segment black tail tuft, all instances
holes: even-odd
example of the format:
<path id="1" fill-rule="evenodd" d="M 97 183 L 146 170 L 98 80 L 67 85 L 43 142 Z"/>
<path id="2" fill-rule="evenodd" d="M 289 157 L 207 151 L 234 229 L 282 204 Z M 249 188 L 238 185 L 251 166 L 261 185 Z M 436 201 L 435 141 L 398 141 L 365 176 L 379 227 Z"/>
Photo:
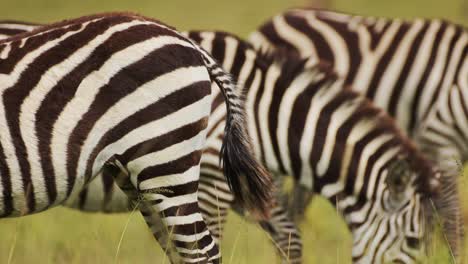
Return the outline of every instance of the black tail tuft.
<path id="1" fill-rule="evenodd" d="M 222 69 L 209 54 L 196 44 L 194 44 L 200 51 L 213 81 L 218 85 L 224 97 L 226 103 L 227 113 L 224 137 L 220 153 L 221 162 L 223 166 L 224 174 L 231 189 L 240 206 L 244 207 L 254 215 L 264 218 L 268 217 L 270 208 L 272 207 L 272 194 L 274 190 L 272 179 L 269 173 L 254 156 L 251 145 L 250 139 L 245 128 L 246 124 L 243 103 L 243 99 L 238 90 L 235 83 L 229 74 Z"/>
<path id="2" fill-rule="evenodd" d="M 230 187 L 239 203 L 254 214 L 264 218 L 268 217 L 270 206 L 271 208 L 273 184 L 270 176 L 266 169 L 255 159 L 251 149 L 249 141 L 244 130 L 237 122 L 227 121 L 225 129 L 224 141 L 221 150 L 221 154 L 223 158 L 223 169 Z"/>

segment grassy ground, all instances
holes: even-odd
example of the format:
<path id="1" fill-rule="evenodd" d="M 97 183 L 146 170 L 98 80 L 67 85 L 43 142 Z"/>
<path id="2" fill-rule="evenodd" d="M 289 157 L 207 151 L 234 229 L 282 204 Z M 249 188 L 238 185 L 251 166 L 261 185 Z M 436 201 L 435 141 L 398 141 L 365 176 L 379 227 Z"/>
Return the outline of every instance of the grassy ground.
<path id="1" fill-rule="evenodd" d="M 152 263 L 169 263 L 147 230 L 141 216 L 125 214 L 118 215 L 84 214 L 70 209 L 58 208 L 37 215 L 14 219 L 0 219 L 0 263 L 143 263 L 153 261 Z M 74 1 L 52 0 L 0 0 L 0 19 L 14 19 L 40 22 L 44 23 L 97 12 L 121 10 L 131 10 L 155 17 L 181 29 L 221 29 L 245 36 L 264 20 L 288 7 L 305 4 L 305 0 L 284 1 L 280 0 L 256 1 L 241 0 L 233 1 L 208 0 L 196 1 L 173 0 L 169 1 L 145 0 L 134 1 L 122 0 L 105 1 L 87 0 Z M 304 236 L 306 263 L 350 263 L 351 238 L 343 222 L 327 202 L 317 199 L 308 210 L 306 222 L 302 227 Z M 390 1 L 378 0 L 336 0 L 332 3 L 336 9 L 349 12 L 375 15 L 412 17 L 416 16 L 437 17 L 444 17 L 467 25 L 467 4 L 459 0 L 438 1 L 434 0 L 394 0 Z M 273 248 L 268 242 L 268 238 L 255 226 L 245 222 L 235 215 L 230 215 L 222 247 L 225 263 L 273 263 L 276 259 Z M 436 251 L 431 257 L 428 263 L 448 263 L 448 254 L 441 241 L 434 245 Z M 465 219 L 468 224 L 468 195 L 465 194 Z M 468 167 L 465 171 L 465 180 L 468 176 Z M 464 191 L 468 189 L 468 184 L 464 184 Z"/>

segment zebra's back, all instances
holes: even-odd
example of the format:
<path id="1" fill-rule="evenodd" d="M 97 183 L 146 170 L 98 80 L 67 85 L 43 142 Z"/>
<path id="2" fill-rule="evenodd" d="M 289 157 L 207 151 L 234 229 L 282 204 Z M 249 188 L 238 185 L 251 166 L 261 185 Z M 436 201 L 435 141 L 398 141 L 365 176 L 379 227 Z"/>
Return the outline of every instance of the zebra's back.
<path id="1" fill-rule="evenodd" d="M 264 50 L 282 49 L 303 57 L 309 57 L 330 62 L 339 75 L 345 78 L 346 82 L 375 102 L 379 106 L 396 118 L 401 128 L 411 136 L 415 134 L 418 127 L 427 117 L 437 98 L 448 91 L 453 83 L 460 83 L 456 78 L 467 71 L 462 68 L 468 59 L 468 31 L 462 26 L 438 19 L 419 19 L 409 20 L 359 16 L 329 11 L 301 9 L 292 9 L 271 19 L 250 35 L 250 41 L 257 49 Z"/>

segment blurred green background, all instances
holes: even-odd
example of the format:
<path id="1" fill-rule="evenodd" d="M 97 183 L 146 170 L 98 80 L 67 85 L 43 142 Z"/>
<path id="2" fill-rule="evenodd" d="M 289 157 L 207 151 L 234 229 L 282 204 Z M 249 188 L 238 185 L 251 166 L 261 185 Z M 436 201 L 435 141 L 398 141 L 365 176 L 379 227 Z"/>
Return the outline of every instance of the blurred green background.
<path id="1" fill-rule="evenodd" d="M 256 1 L 238 0 L 234 1 L 210 0 L 187 1 L 129 0 L 80 0 L 76 1 L 56 0 L 0 0 L 0 19 L 11 19 L 45 23 L 98 12 L 130 10 L 150 16 L 183 30 L 192 29 L 219 29 L 236 33 L 244 37 L 266 19 L 290 7 L 313 5 L 341 11 L 367 15 L 408 18 L 421 16 L 446 18 L 468 26 L 468 2 L 461 0 L 336 0 L 332 1 L 320 0 L 313 1 L 297 0 L 284 1 L 280 0 Z M 0 263 L 169 263 L 153 239 L 139 214 L 104 215 L 83 213 L 68 209 L 58 208 L 37 215 L 20 218 L 0 220 Z M 343 222 L 332 208 L 325 200 L 317 199 L 308 210 L 306 221 L 302 226 L 304 241 L 305 263 L 350 263 L 350 252 L 351 238 Z M 245 222 L 235 215 L 231 215 L 226 228 L 225 239 L 222 243 L 224 263 L 274 263 L 277 259 L 267 237 L 254 225 Z M 448 253 L 442 241 L 435 241 L 428 263 L 449 263 Z M 466 191 L 468 187 L 463 180 L 460 188 Z M 122 233 L 123 238 L 118 255 L 117 250 Z M 468 224 L 468 210 L 465 210 L 465 220 Z M 464 180 L 468 177 L 468 168 L 466 168 Z M 466 193 L 463 201 L 468 201 Z M 464 255 L 468 255 L 468 247 Z"/>

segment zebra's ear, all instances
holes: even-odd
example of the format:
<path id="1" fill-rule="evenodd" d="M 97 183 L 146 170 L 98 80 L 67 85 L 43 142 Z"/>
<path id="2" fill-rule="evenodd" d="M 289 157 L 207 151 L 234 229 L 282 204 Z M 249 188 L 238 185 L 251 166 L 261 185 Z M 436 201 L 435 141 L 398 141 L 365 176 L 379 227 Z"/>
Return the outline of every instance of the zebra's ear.
<path id="1" fill-rule="evenodd" d="M 411 179 L 412 174 L 408 162 L 404 159 L 399 159 L 392 164 L 391 164 L 388 170 L 388 174 L 386 179 L 386 183 L 390 192 L 396 194 L 404 193 L 409 186 Z"/>

